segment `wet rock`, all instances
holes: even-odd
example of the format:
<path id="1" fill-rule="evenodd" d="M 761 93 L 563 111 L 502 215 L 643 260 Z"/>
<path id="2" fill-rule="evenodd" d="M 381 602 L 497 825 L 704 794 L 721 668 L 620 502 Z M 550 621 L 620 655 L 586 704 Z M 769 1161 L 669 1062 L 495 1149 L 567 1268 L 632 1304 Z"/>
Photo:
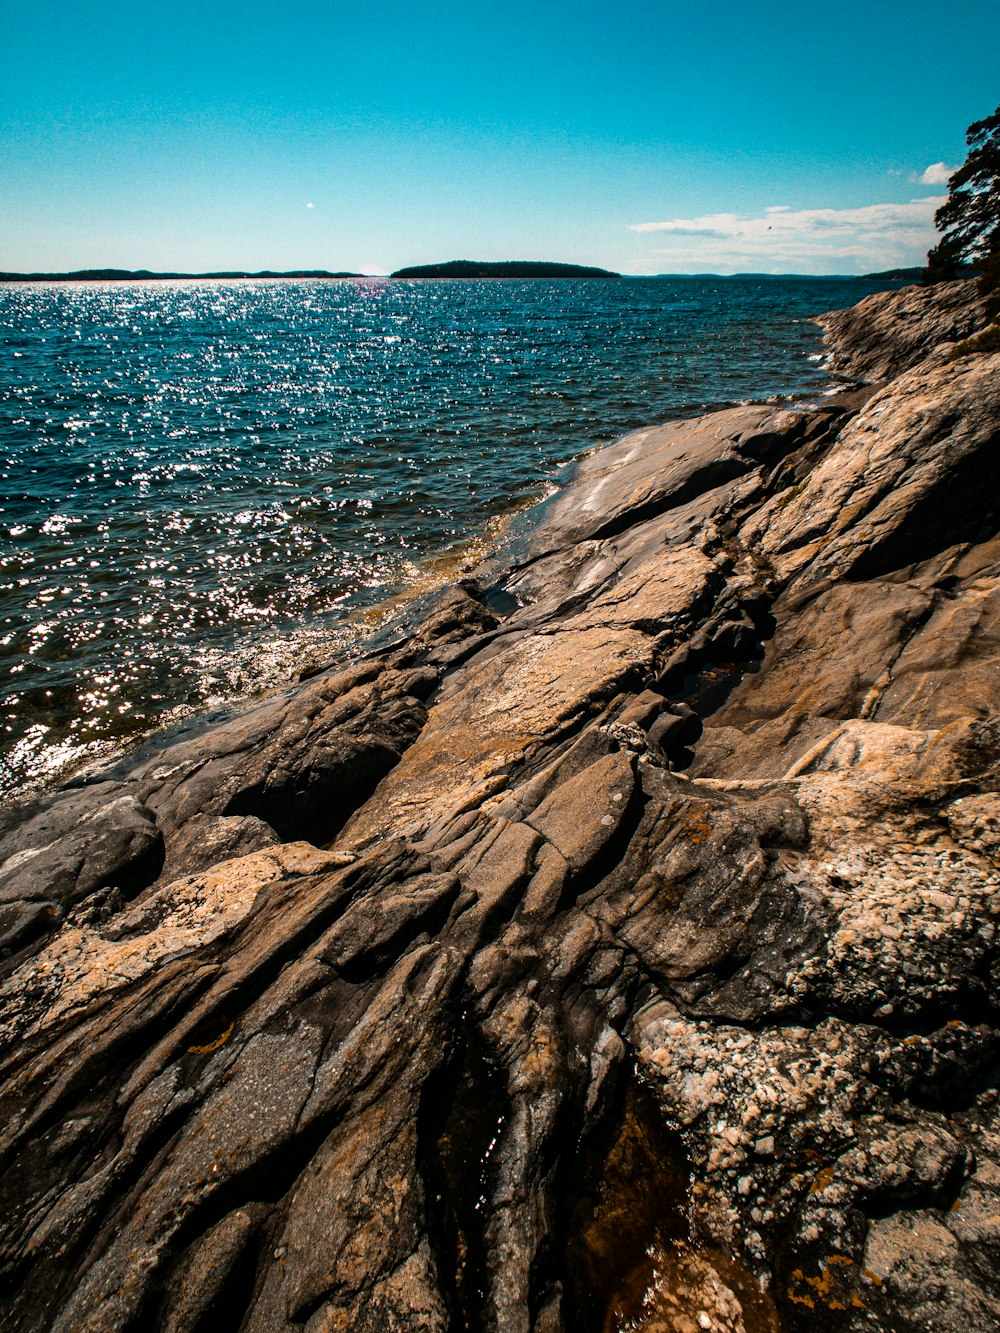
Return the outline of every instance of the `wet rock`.
<path id="1" fill-rule="evenodd" d="M 0 936 L 0 952 L 7 954 L 58 923 L 71 906 L 102 889 L 117 889 L 126 899 L 156 879 L 163 864 L 163 838 L 149 809 L 122 787 L 107 784 L 95 799 L 76 793 L 52 804 L 32 820 L 15 826 L 0 838 L 0 902 L 7 911 L 5 935 Z"/>

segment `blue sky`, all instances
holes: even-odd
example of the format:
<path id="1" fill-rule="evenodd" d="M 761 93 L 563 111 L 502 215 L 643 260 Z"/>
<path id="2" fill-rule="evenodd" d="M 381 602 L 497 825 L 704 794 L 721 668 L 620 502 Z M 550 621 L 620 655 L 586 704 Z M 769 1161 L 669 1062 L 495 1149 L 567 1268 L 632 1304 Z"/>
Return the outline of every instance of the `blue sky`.
<path id="1" fill-rule="evenodd" d="M 845 0 L 834 6 L 788 0 L 675 0 L 560 0 L 343 4 L 325 0 L 164 0 L 157 6 L 106 0 L 4 0 L 4 52 L 0 57 L 0 268 L 18 270 L 111 266 L 185 269 L 299 267 L 374 271 L 450 258 L 536 258 L 600 264 L 630 273 L 729 271 L 859 272 L 922 261 L 948 168 L 963 159 L 965 127 L 1000 102 L 1000 4 L 995 0 Z"/>

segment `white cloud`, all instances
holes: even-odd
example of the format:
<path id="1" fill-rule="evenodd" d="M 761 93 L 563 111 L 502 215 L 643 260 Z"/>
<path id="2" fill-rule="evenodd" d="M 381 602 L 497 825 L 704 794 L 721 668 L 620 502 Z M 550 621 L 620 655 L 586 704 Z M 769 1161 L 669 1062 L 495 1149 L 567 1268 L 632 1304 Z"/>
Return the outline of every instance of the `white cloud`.
<path id="1" fill-rule="evenodd" d="M 305 206 L 308 209 L 314 209 L 316 205 L 312 202 L 307 202 Z"/>
<path id="2" fill-rule="evenodd" d="M 942 160 L 928 166 L 919 178 L 919 183 L 925 185 L 946 185 L 952 175 L 958 168 L 947 166 Z"/>
<path id="3" fill-rule="evenodd" d="M 721 271 L 794 271 L 815 273 L 857 271 L 921 264 L 935 236 L 932 216 L 947 196 L 934 196 L 902 203 L 875 204 L 853 209 L 818 209 L 796 210 L 780 204 L 766 208 L 762 216 L 722 213 L 634 224 L 629 229 L 641 233 L 657 233 L 668 245 L 654 252 L 661 261 L 659 267 Z"/>

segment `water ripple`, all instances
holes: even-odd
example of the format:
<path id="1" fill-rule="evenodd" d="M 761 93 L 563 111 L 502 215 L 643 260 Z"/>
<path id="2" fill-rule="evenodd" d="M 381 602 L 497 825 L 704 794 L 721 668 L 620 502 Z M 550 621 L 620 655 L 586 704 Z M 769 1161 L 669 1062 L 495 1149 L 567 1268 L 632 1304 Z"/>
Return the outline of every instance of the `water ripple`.
<path id="1" fill-rule="evenodd" d="M 641 280 L 618 283 L 428 283 L 252 281 L 0 286 L 0 729 L 0 792 L 24 788 L 184 712 L 274 684 L 311 654 L 335 652 L 357 632 L 356 613 L 428 578 L 434 562 L 455 557 L 495 517 L 540 494 L 566 460 L 635 426 L 734 400 L 813 391 L 822 384 L 818 332 L 807 317 L 872 291 L 871 284 L 792 281 Z"/>

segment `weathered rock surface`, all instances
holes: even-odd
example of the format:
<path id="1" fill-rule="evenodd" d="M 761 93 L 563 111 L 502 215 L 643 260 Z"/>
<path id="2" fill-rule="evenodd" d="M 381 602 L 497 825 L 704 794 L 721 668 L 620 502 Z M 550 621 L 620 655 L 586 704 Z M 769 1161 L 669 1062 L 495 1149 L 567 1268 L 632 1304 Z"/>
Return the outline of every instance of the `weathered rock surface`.
<path id="1" fill-rule="evenodd" d="M 962 341 L 990 324 L 990 315 L 974 280 L 905 288 L 891 294 L 878 293 L 845 310 L 828 313 L 818 320 L 831 342 L 829 368 L 835 375 L 866 383 L 881 382 L 915 367 L 941 344 Z"/>
<path id="2" fill-rule="evenodd" d="M 797 413 L 750 406 L 636 433 L 584 462 L 496 589 L 468 580 L 404 643 L 96 773 L 5 816 L 0 855 L 6 961 L 0 986 L 3 1327 L 35 1331 L 537 1330 L 959 1332 L 1000 1326 L 1000 1101 L 997 1088 L 1000 879 L 1000 356 L 913 367 L 879 390 Z"/>

